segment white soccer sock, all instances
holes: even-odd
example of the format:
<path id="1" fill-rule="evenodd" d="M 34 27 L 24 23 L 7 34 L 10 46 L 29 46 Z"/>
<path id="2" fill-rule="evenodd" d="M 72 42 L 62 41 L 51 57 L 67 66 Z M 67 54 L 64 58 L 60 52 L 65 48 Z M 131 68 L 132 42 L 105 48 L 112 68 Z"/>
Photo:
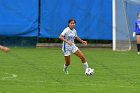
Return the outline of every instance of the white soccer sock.
<path id="1" fill-rule="evenodd" d="M 83 63 L 85 71 L 86 71 L 86 70 L 88 67 L 88 63 L 86 62 L 84 63 Z"/>
<path id="2" fill-rule="evenodd" d="M 66 71 L 68 67 L 68 65 L 67 67 L 64 63 L 64 70 Z"/>

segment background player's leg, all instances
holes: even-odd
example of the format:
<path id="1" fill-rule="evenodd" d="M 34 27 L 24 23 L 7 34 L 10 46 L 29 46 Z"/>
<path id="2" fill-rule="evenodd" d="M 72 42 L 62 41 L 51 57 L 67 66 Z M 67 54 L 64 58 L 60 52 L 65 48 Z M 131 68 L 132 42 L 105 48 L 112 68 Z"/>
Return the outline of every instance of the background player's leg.
<path id="1" fill-rule="evenodd" d="M 136 39 L 137 37 L 137 49 L 139 55 L 140 53 L 140 35 L 137 35 Z"/>

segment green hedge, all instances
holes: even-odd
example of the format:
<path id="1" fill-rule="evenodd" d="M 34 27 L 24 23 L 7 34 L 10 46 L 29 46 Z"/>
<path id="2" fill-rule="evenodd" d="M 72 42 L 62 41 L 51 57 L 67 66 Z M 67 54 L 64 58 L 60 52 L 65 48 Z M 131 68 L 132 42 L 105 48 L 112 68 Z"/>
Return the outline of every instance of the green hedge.
<path id="1" fill-rule="evenodd" d="M 39 38 L 39 43 L 62 43 L 62 41 L 60 39 L 56 38 Z M 96 44 L 111 44 L 112 42 L 112 40 L 93 40 L 85 39 L 87 42 L 93 44 L 91 43 Z M 76 40 L 75 42 L 78 43 L 76 42 L 80 42 Z"/>

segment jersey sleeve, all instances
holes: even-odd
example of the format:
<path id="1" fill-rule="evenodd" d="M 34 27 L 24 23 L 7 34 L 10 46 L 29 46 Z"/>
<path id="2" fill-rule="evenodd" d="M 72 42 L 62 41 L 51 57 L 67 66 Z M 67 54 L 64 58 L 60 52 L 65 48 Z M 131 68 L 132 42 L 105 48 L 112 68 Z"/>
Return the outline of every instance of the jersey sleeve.
<path id="1" fill-rule="evenodd" d="M 67 34 L 67 29 L 64 29 L 62 33 L 60 34 L 64 36 L 65 36 L 66 32 Z"/>

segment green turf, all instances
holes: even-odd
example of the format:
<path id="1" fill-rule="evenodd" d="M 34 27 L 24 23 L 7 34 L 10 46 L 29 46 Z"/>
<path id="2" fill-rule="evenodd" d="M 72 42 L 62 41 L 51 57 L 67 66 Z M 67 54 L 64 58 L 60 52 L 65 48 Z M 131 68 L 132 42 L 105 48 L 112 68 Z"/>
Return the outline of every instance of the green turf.
<path id="1" fill-rule="evenodd" d="M 64 59 L 60 48 L 44 48 L 40 49 L 30 48 L 13 48 L 10 53 L 4 53 L 0 52 L 0 93 L 140 93 L 140 55 L 136 55 L 136 51 L 122 52 L 114 52 L 110 49 L 97 49 L 93 48 L 81 49 L 85 55 L 88 61 L 90 67 L 95 69 L 95 74 L 92 76 L 85 76 L 84 73 L 83 66 L 78 58 L 74 55 L 71 56 L 71 64 L 69 68 L 69 75 L 65 75 L 62 70 L 63 69 Z"/>

